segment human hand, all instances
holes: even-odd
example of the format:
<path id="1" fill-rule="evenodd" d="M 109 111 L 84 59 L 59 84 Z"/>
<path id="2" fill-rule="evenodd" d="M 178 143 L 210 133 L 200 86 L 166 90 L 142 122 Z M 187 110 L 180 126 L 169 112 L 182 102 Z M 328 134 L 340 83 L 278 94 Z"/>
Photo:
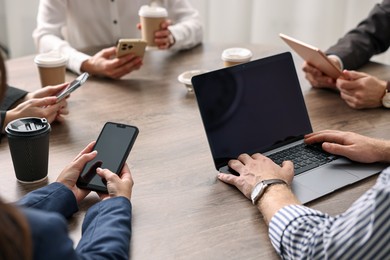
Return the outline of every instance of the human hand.
<path id="1" fill-rule="evenodd" d="M 131 173 L 127 164 L 125 164 L 119 176 L 107 169 L 97 168 L 96 173 L 102 178 L 106 180 L 107 184 L 108 194 L 98 193 L 99 196 L 102 200 L 110 198 L 122 196 L 127 198 L 127 199 L 131 200 L 132 188 L 134 184 Z"/>
<path id="2" fill-rule="evenodd" d="M 318 143 L 322 143 L 322 148 L 329 153 L 346 157 L 354 161 L 365 163 L 382 162 L 390 162 L 390 142 L 388 141 L 376 139 L 364 136 L 351 132 L 346 132 L 334 130 L 325 130 L 305 135 L 305 143 L 309 144 Z"/>
<path id="3" fill-rule="evenodd" d="M 171 20 L 166 20 L 162 22 L 160 26 L 160 30 L 156 31 L 155 34 L 155 40 L 154 40 L 156 44 L 159 49 L 169 49 L 175 42 L 175 40 L 171 32 L 168 28 L 172 23 Z"/>
<path id="4" fill-rule="evenodd" d="M 89 193 L 90 191 L 83 189 L 78 188 L 76 185 L 77 180 L 86 163 L 94 159 L 97 154 L 97 151 L 92 151 L 95 144 L 95 141 L 87 145 L 76 157 L 61 173 L 57 178 L 56 182 L 60 182 L 68 188 L 73 192 L 78 203 L 82 201 Z"/>
<path id="5" fill-rule="evenodd" d="M 302 69 L 305 73 L 306 78 L 314 88 L 325 88 L 336 89 L 336 79 L 334 79 L 324 74 L 324 73 L 314 66 L 305 61 L 302 67 Z M 339 61 L 335 58 L 331 56 L 328 56 L 328 58 L 336 67 L 341 68 Z"/>
<path id="6" fill-rule="evenodd" d="M 42 88 L 39 89 L 33 92 L 28 93 L 20 103 L 33 99 L 37 99 L 46 97 L 55 96 L 67 87 L 68 87 L 69 83 L 64 83 L 57 85 L 53 86 L 49 86 Z M 57 115 L 54 120 L 61 122 L 65 121 L 64 120 L 63 115 L 65 115 L 69 113 L 67 106 L 67 102 L 61 102 L 62 106 L 60 110 L 58 111 Z M 51 124 L 52 120 L 51 122 L 49 118 L 49 121 Z"/>
<path id="7" fill-rule="evenodd" d="M 356 109 L 382 107 L 382 97 L 384 96 L 386 88 L 386 81 L 380 80 L 375 77 L 365 73 L 355 71 L 351 71 L 343 70 L 344 78 L 347 78 L 348 80 L 341 78 L 337 79 L 336 86 L 339 89 L 341 98 L 351 107 Z"/>
<path id="8" fill-rule="evenodd" d="M 170 20 L 164 20 L 160 25 L 160 30 L 156 31 L 155 34 L 155 40 L 154 40 L 156 44 L 159 49 L 169 49 L 175 42 L 175 40 L 172 34 L 168 28 L 171 24 L 172 26 L 172 21 Z M 139 23 L 138 22 L 137 27 L 140 31 L 142 26 L 141 24 L 142 23 Z"/>
<path id="9" fill-rule="evenodd" d="M 63 90 L 70 84 L 68 83 L 63 83 L 58 85 L 52 86 L 47 86 L 39 89 L 33 92 L 28 93 L 24 98 L 22 101 L 23 102 L 32 99 L 42 98 L 44 97 L 55 96 Z"/>
<path id="10" fill-rule="evenodd" d="M 14 108 L 7 111 L 4 122 L 3 127 L 4 127 L 10 122 L 14 120 L 20 118 L 29 117 L 33 117 L 46 118 L 50 124 L 55 120 L 62 121 L 62 115 L 68 114 L 66 98 L 58 103 L 56 103 L 57 99 L 54 95 L 50 97 L 38 98 L 31 99 L 20 104 Z"/>
<path id="11" fill-rule="evenodd" d="M 119 58 L 115 58 L 116 51 L 116 47 L 111 47 L 102 50 L 97 53 L 89 59 L 83 62 L 81 66 L 81 70 L 89 73 L 92 75 L 96 75 L 105 76 L 114 79 L 118 79 L 131 72 L 139 69 L 142 65 L 142 58 L 136 56 L 132 54 L 125 55 Z"/>
<path id="12" fill-rule="evenodd" d="M 249 199 L 254 188 L 256 184 L 263 180 L 271 179 L 275 179 L 275 178 L 284 180 L 287 184 L 291 184 L 293 179 L 294 169 L 292 161 L 285 161 L 282 163 L 282 167 L 276 164 L 270 159 L 258 153 L 257 153 L 250 156 L 247 154 L 242 154 L 235 160 L 230 160 L 228 164 L 230 168 L 238 172 L 241 176 L 237 176 L 230 174 L 219 173 L 218 176 L 219 179 L 224 182 L 235 186 Z"/>

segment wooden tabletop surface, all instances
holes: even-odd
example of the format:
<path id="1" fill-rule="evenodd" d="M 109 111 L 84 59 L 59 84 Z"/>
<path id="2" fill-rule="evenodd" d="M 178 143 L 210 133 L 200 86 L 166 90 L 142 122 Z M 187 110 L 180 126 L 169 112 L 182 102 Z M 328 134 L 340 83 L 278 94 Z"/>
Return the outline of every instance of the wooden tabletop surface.
<path id="1" fill-rule="evenodd" d="M 0 186 L 0 196 L 7 201 L 15 201 L 29 191 L 54 181 L 63 168 L 91 141 L 96 139 L 106 120 L 138 126 L 140 133 L 127 161 L 130 167 L 135 183 L 132 199 L 133 209 L 132 225 L 133 231 L 130 254 L 131 259 L 279 259 L 269 241 L 267 228 L 256 208 L 235 188 L 218 181 L 194 95 L 188 94 L 184 85 L 177 81 L 178 75 L 187 70 L 199 69 L 214 70 L 222 67 L 221 52 L 232 45 L 203 44 L 191 50 L 174 53 L 167 51 L 150 51 L 146 53 L 142 69 L 119 80 L 92 77 L 67 100 L 70 112 L 63 124 L 53 124 L 50 140 L 49 177 L 47 182 L 33 185 L 23 184 L 16 181 L 7 139 L 3 138 L 0 147 L 0 159 L 2 170 L 2 182 Z M 379 138 L 390 138 L 390 115 L 387 109 L 353 110 L 341 100 L 336 92 L 312 89 L 304 78 L 301 68 L 302 60 L 294 55 L 297 70 L 314 131 L 325 129 L 336 129 L 356 132 Z M 342 189 L 308 204 L 309 206 L 333 215 L 341 213 L 366 190 L 374 184 L 377 175 L 358 183 Z M 34 55 L 7 61 L 9 85 L 32 91 L 40 87 L 38 71 L 33 61 Z M 98 201 L 96 194 L 91 194 L 80 206 L 80 211 L 69 220 L 70 234 L 76 245 L 81 235 L 81 226 L 84 215 L 89 206 Z M 290 50 L 283 48 L 253 44 L 237 44 L 252 50 L 255 59 Z M 390 66 L 372 63 L 362 69 L 385 79 L 390 79 Z M 66 80 L 70 81 L 77 76 L 67 71 Z"/>

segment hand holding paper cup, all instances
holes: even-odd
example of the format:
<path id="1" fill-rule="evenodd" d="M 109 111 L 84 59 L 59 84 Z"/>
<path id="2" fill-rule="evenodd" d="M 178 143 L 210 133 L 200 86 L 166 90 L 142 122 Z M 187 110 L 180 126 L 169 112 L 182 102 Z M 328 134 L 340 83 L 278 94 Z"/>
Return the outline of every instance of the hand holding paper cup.
<path id="1" fill-rule="evenodd" d="M 165 8 L 157 6 L 151 5 L 153 6 L 143 5 L 139 10 L 140 21 L 141 23 L 141 28 L 142 40 L 147 42 L 147 46 L 152 47 L 156 47 L 156 43 L 154 41 L 154 35 L 156 31 L 160 30 L 160 26 L 162 22 L 166 20 L 168 16 L 167 10 Z"/>

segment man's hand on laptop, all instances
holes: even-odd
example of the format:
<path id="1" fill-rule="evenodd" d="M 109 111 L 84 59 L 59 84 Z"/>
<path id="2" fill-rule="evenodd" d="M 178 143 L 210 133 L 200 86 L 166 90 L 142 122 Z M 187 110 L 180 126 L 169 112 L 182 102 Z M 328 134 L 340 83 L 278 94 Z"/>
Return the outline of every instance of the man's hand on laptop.
<path id="1" fill-rule="evenodd" d="M 273 162 L 272 160 L 258 153 L 251 155 L 246 154 L 242 154 L 235 160 L 230 160 L 228 166 L 241 174 L 238 177 L 231 174 L 218 173 L 218 178 L 222 181 L 236 187 L 249 199 L 251 198 L 251 194 L 256 184 L 264 180 L 275 179 L 280 179 L 286 182 L 289 185 L 280 184 L 272 185 L 267 188 L 257 204 L 258 209 L 261 211 L 267 224 L 272 217 L 278 210 L 284 206 L 294 204 L 300 204 L 289 187 L 293 179 L 294 173 L 293 163 L 290 161 L 283 162 L 281 167 Z"/>
<path id="2" fill-rule="evenodd" d="M 305 136 L 305 142 L 309 144 L 318 143 L 323 143 L 322 146 L 323 150 L 333 154 L 344 156 L 354 161 L 365 163 L 382 162 L 390 162 L 390 141 L 380 140 L 360 135 L 352 132 L 348 132 L 333 130 L 325 130 L 309 134 Z"/>

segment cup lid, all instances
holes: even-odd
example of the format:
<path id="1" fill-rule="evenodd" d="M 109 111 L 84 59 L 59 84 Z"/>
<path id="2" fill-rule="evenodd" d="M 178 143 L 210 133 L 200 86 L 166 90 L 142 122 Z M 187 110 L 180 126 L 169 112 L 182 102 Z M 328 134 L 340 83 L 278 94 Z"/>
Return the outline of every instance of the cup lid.
<path id="1" fill-rule="evenodd" d="M 54 52 L 50 52 L 37 55 L 34 59 L 34 62 L 38 65 L 42 67 L 52 67 L 63 66 L 67 64 L 68 58 L 64 55 L 58 52 L 52 51 Z"/>
<path id="2" fill-rule="evenodd" d="M 223 51 L 222 56 L 221 55 L 222 60 L 227 61 L 235 62 L 238 61 L 247 61 L 252 57 L 252 53 L 249 49 L 243 48 L 228 48 Z"/>
<path id="3" fill-rule="evenodd" d="M 147 5 L 143 5 L 139 10 L 138 15 L 144 17 L 153 17 L 151 18 L 167 17 L 168 15 L 168 13 L 166 9 L 162 7 L 152 5 L 152 6 Z"/>
<path id="4" fill-rule="evenodd" d="M 14 120 L 7 124 L 5 130 L 7 134 L 15 136 L 15 135 L 20 136 L 26 136 L 37 135 L 47 131 L 50 130 L 50 125 L 47 120 L 46 118 L 27 117 L 25 118 L 21 118 Z"/>

